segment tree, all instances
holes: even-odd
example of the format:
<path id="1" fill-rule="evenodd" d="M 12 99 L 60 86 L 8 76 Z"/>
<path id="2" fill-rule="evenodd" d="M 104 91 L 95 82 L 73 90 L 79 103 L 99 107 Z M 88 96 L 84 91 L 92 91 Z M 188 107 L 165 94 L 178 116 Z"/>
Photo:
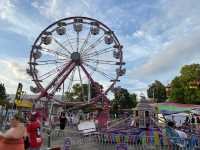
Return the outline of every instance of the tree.
<path id="1" fill-rule="evenodd" d="M 180 103 L 185 103 L 184 100 L 184 92 L 185 94 L 184 89 L 184 85 L 180 77 L 176 77 L 172 80 L 171 84 L 171 88 L 172 88 L 170 97 L 170 101 L 172 101 Z"/>
<path id="2" fill-rule="evenodd" d="M 6 100 L 7 98 L 6 90 L 4 84 L 2 83 L 0 83 L 0 100 Z"/>
<path id="3" fill-rule="evenodd" d="M 186 65 L 181 68 L 180 74 L 181 75 L 174 78 L 171 83 L 171 91 L 170 100 L 173 101 L 180 103 L 187 103 L 200 104 L 200 64 L 192 64 L 190 65 Z"/>
<path id="4" fill-rule="evenodd" d="M 136 98 L 136 94 L 132 93 L 134 94 L 130 94 L 127 89 L 121 88 L 121 89 L 116 92 L 115 91 L 114 98 L 111 103 L 111 111 L 114 113 L 119 112 L 120 109 L 130 109 L 135 107 L 137 103 Z"/>
<path id="5" fill-rule="evenodd" d="M 67 93 L 66 91 L 64 96 L 66 101 L 74 101 L 73 94 L 73 93 L 67 91 Z"/>
<path id="6" fill-rule="evenodd" d="M 89 85 L 87 84 L 81 84 L 83 85 L 76 83 L 78 84 L 74 84 L 72 87 L 72 91 L 70 93 L 69 91 L 65 92 L 65 99 L 71 101 L 80 101 L 87 100 L 88 98 L 88 91 Z M 100 93 L 97 91 L 97 87 L 100 91 L 103 89 L 103 86 L 96 82 L 95 81 L 95 86 L 93 85 L 90 86 L 91 98 L 97 97 L 96 96 Z"/>
<path id="7" fill-rule="evenodd" d="M 156 80 L 155 82 L 150 85 L 148 91 L 147 89 L 147 94 L 149 98 L 152 98 L 157 101 L 154 102 L 163 102 L 165 101 L 167 97 L 166 96 L 166 91 L 165 87 L 161 82 Z"/>

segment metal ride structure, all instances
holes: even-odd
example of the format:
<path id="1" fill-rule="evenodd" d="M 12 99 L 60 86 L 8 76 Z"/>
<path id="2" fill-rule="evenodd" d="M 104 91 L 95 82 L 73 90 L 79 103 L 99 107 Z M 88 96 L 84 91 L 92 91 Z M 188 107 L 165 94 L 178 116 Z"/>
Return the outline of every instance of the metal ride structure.
<path id="1" fill-rule="evenodd" d="M 98 120 L 101 125 L 105 126 L 108 118 L 109 106 L 109 101 L 106 96 L 108 92 L 114 89 L 114 85 L 119 81 L 119 77 L 125 75 L 126 69 L 122 67 L 125 63 L 123 61 L 123 55 L 122 46 L 113 31 L 107 26 L 98 20 L 86 17 L 72 17 L 61 19 L 55 22 L 42 31 L 33 44 L 31 51 L 29 63 L 29 69 L 27 69 L 27 73 L 31 76 L 36 86 L 36 87 L 31 86 L 30 88 L 32 92 L 38 94 L 38 96 L 35 101 L 41 100 L 41 98 L 45 97 L 47 102 L 52 101 L 56 101 L 61 104 L 64 104 L 64 101 L 55 100 L 55 94 L 63 94 L 67 92 L 71 93 L 73 85 L 78 84 L 80 85 L 82 97 L 80 100 L 92 104 L 96 104 L 101 102 L 103 109 L 100 114 Z M 84 84 L 88 85 L 88 89 L 94 87 L 97 92 L 96 97 L 91 97 L 90 89 L 85 97 L 84 95 Z M 99 85 L 103 85 L 103 90 Z"/>

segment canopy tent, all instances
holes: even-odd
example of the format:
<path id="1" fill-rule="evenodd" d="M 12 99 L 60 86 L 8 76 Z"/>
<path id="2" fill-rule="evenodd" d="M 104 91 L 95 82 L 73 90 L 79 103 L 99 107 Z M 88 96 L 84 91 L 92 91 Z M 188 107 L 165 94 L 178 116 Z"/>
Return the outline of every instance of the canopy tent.
<path id="1" fill-rule="evenodd" d="M 186 104 L 180 104 L 172 102 L 166 102 L 162 103 L 155 103 L 151 105 L 157 106 L 161 114 L 162 113 L 164 115 L 168 115 L 177 113 L 182 112 L 190 112 L 194 109 L 195 109 L 199 108 L 200 110 L 200 105 Z"/>
<path id="2" fill-rule="evenodd" d="M 175 121 L 177 126 L 181 126 L 184 122 L 186 118 L 189 114 L 190 113 L 197 114 L 195 115 L 200 115 L 200 105 L 186 104 L 181 104 L 170 102 L 166 102 L 162 103 L 154 103 L 150 105 L 154 105 L 153 106 L 158 108 L 160 113 L 165 116 L 166 119 L 169 120 L 173 120 Z"/>
<path id="3" fill-rule="evenodd" d="M 198 109 L 192 109 L 190 112 L 196 115 L 200 115 L 200 108 Z"/>
<path id="4" fill-rule="evenodd" d="M 185 121 L 187 116 L 189 116 L 189 114 L 187 113 L 182 112 L 178 113 L 169 115 L 167 115 L 164 117 L 168 120 L 175 121 L 176 122 L 176 126 L 179 126 L 177 127 L 181 126 L 182 126 L 182 125 Z"/>

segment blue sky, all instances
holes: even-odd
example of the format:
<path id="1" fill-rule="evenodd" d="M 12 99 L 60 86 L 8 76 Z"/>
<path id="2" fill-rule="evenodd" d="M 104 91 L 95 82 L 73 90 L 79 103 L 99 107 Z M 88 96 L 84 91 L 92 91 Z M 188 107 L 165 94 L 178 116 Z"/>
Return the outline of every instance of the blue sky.
<path id="1" fill-rule="evenodd" d="M 26 75 L 25 71 L 29 57 L 31 47 L 35 39 L 43 29 L 58 19 L 73 16 L 85 16 L 95 18 L 107 25 L 114 31 L 124 48 L 124 61 L 126 62 L 127 74 L 121 80 L 119 84 L 123 87 L 128 88 L 130 92 L 135 92 L 144 91 L 150 83 L 157 79 L 166 84 L 175 76 L 178 75 L 181 66 L 185 64 L 196 63 L 200 63 L 200 51 L 199 47 L 200 39 L 200 0 L 71 0 L 73 1 L 65 0 L 0 0 L 0 7 L 0 67 L 2 71 L 0 75 L 0 81 L 4 83 L 8 93 L 15 93 L 18 82 L 22 82 L 27 92 L 29 93 L 29 86 L 33 84 L 30 78 Z"/>

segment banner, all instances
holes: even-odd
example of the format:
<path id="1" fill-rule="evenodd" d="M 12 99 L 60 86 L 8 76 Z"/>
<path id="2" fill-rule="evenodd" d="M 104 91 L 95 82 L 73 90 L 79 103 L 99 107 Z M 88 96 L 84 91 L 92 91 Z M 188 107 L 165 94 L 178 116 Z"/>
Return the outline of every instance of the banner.
<path id="1" fill-rule="evenodd" d="M 20 83 L 19 82 L 18 86 L 15 97 L 15 104 L 18 105 L 21 103 L 22 103 L 22 102 L 21 98 L 23 85 Z"/>

